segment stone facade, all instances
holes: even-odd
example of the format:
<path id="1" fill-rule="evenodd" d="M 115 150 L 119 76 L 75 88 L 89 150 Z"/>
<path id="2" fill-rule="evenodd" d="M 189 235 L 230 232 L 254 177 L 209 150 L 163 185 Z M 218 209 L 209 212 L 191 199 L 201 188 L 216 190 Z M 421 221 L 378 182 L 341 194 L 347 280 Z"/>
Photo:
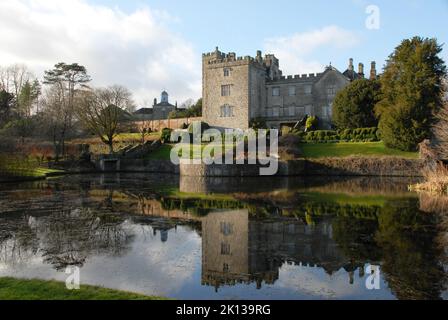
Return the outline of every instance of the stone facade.
<path id="1" fill-rule="evenodd" d="M 154 103 L 152 108 L 142 108 L 136 111 L 133 116 L 136 121 L 154 121 L 170 119 L 169 118 L 170 113 L 177 110 L 177 105 L 172 105 L 169 101 L 169 96 L 167 92 L 163 91 L 161 95 L 161 100 L 159 104 L 157 100 L 158 99 L 154 99 Z"/>
<path id="2" fill-rule="evenodd" d="M 330 65 L 322 73 L 305 75 L 283 76 L 279 66 L 279 61 L 273 54 L 263 56 L 259 50 L 256 57 L 237 57 L 235 53 L 223 54 L 217 47 L 214 52 L 203 55 L 203 111 L 204 121 L 214 127 L 247 129 L 252 119 L 263 119 L 270 128 L 279 128 L 283 125 L 294 125 L 300 121 L 306 116 L 317 116 L 320 120 L 320 127 L 325 128 L 331 128 L 332 110 L 335 95 L 352 81 L 364 77 L 364 66 L 360 64 L 360 70 L 357 74 L 353 68 L 353 59 L 350 59 L 349 69 L 343 74 Z M 376 75 L 376 69 L 372 69 L 371 73 Z M 372 63 L 372 68 L 376 65 Z"/>

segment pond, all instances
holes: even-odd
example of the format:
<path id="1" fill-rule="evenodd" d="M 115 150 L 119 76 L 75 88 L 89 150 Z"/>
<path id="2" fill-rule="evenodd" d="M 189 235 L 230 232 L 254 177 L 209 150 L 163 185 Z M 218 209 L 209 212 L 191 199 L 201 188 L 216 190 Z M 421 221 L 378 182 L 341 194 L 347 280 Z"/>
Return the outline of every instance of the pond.
<path id="1" fill-rule="evenodd" d="M 312 178 L 204 179 L 144 174 L 113 174 L 69 176 L 37 182 L 0 185 L 0 277 L 32 278 L 65 281 L 67 267 L 80 267 L 81 285 L 91 285 L 179 299 L 448 299 L 447 283 L 448 227 L 448 200 L 407 192 L 411 180 L 386 178 L 352 178 L 336 179 Z"/>

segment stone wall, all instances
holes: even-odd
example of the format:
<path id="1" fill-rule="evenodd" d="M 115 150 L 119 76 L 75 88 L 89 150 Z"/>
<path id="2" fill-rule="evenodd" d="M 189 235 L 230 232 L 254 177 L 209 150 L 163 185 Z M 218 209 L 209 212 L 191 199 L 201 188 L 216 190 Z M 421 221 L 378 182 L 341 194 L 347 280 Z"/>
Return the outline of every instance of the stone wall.
<path id="1" fill-rule="evenodd" d="M 204 66 L 203 77 L 203 114 L 206 122 L 213 127 L 224 128 L 234 128 L 247 129 L 249 125 L 249 76 L 251 60 L 240 60 L 229 63 L 210 63 L 207 59 L 203 61 Z M 225 105 L 230 106 L 233 110 L 233 117 L 221 117 L 221 107 Z M 222 96 L 221 90 L 223 85 L 230 85 L 230 96 Z M 229 69 L 229 76 L 224 76 L 224 68 Z"/>
<path id="2" fill-rule="evenodd" d="M 279 128 L 284 124 L 296 123 L 303 119 L 305 115 L 318 116 L 321 120 L 321 127 L 327 129 L 331 127 L 332 104 L 337 93 L 350 83 L 349 79 L 333 67 L 327 67 L 323 73 L 306 75 L 282 76 L 276 58 L 268 55 L 263 59 L 259 51 L 256 58 L 248 56 L 237 58 L 234 53 L 224 54 L 217 49 L 214 53 L 203 54 L 203 93 L 204 119 L 212 126 L 220 128 L 232 128 L 247 129 L 251 119 L 264 118 L 270 128 Z M 229 117 L 222 117 L 221 107 L 226 105 L 233 107 L 233 115 Z M 222 96 L 221 89 L 223 85 L 231 85 L 230 96 Z M 273 95 L 273 89 L 280 90 L 279 95 Z M 272 76 L 272 67 L 276 70 L 276 76 Z M 290 93 L 290 88 L 294 88 L 295 92 Z M 275 60 L 275 69 L 271 59 Z"/>
<path id="3" fill-rule="evenodd" d="M 279 168 L 277 176 L 373 176 L 396 177 L 421 177 L 425 162 L 415 159 L 387 158 L 336 158 L 332 159 L 300 160 L 279 162 Z M 180 176 L 191 177 L 260 177 L 260 165 L 216 165 L 194 164 L 181 164 L 179 170 Z"/>
<path id="4" fill-rule="evenodd" d="M 188 125 L 194 122 L 203 121 L 203 117 L 199 117 L 195 118 L 186 118 L 176 119 L 156 120 L 138 121 L 134 122 L 136 127 L 139 128 L 149 128 L 154 132 L 159 132 L 165 128 L 169 128 L 174 130 L 179 129 L 180 129 L 183 124 L 187 124 Z"/>
<path id="5" fill-rule="evenodd" d="M 308 175 L 333 176 L 377 176 L 400 177 L 421 177 L 424 166 L 424 161 L 416 159 L 409 159 L 386 157 L 384 158 L 331 158 L 311 160 L 307 160 L 305 168 L 305 174 Z"/>
<path id="6" fill-rule="evenodd" d="M 180 175 L 188 177 L 260 177 L 260 169 L 264 166 L 247 164 L 239 165 L 228 165 L 224 164 L 220 165 L 193 164 L 185 163 L 180 163 Z M 277 176 L 296 176 L 304 174 L 305 164 L 305 160 L 297 160 L 295 161 L 279 162 L 279 168 Z"/>
<path id="7" fill-rule="evenodd" d="M 424 161 L 416 159 L 388 158 L 328 158 L 326 159 L 304 160 L 280 161 L 277 176 L 371 176 L 394 177 L 421 177 L 424 166 Z M 174 165 L 168 160 L 142 160 L 120 159 L 120 171 L 125 172 L 150 172 L 159 173 L 178 174 L 182 177 L 189 178 L 205 177 L 209 178 L 230 177 L 253 177 L 259 179 L 270 177 L 260 176 L 260 170 L 263 166 L 246 164 L 242 165 L 213 165 L 182 163 L 179 165 Z M 192 186 L 189 182 L 197 180 L 193 180 L 184 179 L 186 186 Z M 199 186 L 198 184 L 197 188 L 204 188 L 208 189 L 208 186 Z"/>
<path id="8" fill-rule="evenodd" d="M 134 159 L 136 160 L 126 159 L 122 159 L 120 165 L 120 171 L 129 172 L 149 172 L 160 173 L 179 174 L 179 167 L 171 163 L 171 161 L 161 160 L 142 160 Z"/>

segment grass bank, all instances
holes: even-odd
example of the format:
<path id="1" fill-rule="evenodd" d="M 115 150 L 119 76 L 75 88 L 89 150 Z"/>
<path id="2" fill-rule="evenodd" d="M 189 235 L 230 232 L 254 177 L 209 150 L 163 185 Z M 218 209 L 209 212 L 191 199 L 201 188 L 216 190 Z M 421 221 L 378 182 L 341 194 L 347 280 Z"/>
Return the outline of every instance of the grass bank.
<path id="1" fill-rule="evenodd" d="M 71 291 L 67 289 L 64 283 L 53 281 L 31 280 L 22 280 L 11 278 L 0 278 L 0 300 L 167 300 L 159 297 L 153 297 L 132 293 L 114 290 L 91 286 L 81 286 L 81 290 L 75 290 Z"/>
<path id="2" fill-rule="evenodd" d="M 90 151 L 94 154 L 109 154 L 109 147 L 102 142 L 100 138 L 93 136 L 94 137 L 75 139 L 68 142 L 68 143 L 73 145 L 86 144 L 90 144 Z M 115 137 L 114 142 L 114 150 L 117 151 L 131 145 L 137 145 L 141 143 L 141 134 L 137 133 L 121 133 Z M 161 134 L 157 132 L 154 132 L 145 137 L 145 141 L 155 141 L 159 139 Z"/>
<path id="3" fill-rule="evenodd" d="M 62 171 L 41 167 L 37 161 L 31 159 L 20 157 L 12 157 L 0 156 L 0 180 L 41 179 L 43 179 L 50 175 L 55 175 L 63 172 Z"/>
<path id="4" fill-rule="evenodd" d="M 418 153 L 410 152 L 405 152 L 398 150 L 387 148 L 383 142 L 371 142 L 369 143 L 318 143 L 301 144 L 301 148 L 305 158 L 316 159 L 320 158 L 349 157 L 358 156 L 383 157 L 385 156 L 398 157 L 410 159 L 416 159 L 419 157 Z"/>

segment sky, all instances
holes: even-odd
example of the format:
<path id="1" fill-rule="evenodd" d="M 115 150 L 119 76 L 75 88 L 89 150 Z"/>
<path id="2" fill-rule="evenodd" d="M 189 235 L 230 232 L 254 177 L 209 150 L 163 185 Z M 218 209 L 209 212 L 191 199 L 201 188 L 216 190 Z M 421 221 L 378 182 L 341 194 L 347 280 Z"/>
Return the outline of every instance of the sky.
<path id="1" fill-rule="evenodd" d="M 448 0 L 337 0 L 275 0 L 228 0 L 224 1 L 202 0 L 0 0 L 0 67 L 17 63 L 27 65 L 37 77 L 41 78 L 44 72 L 58 62 L 76 62 L 86 66 L 95 86 L 123 85 L 132 90 L 138 108 L 151 106 L 154 98 L 160 99 L 160 91 L 168 90 L 172 104 L 177 100 L 180 104 L 190 98 L 196 99 L 201 96 L 201 53 L 214 51 L 216 45 L 224 52 L 236 52 L 238 56 L 255 55 L 257 50 L 275 54 L 280 60 L 280 65 L 286 75 L 320 72 L 330 63 L 342 72 L 346 70 L 349 58 L 353 58 L 356 65 L 360 62 L 364 63 L 368 72 L 371 61 L 376 61 L 380 70 L 387 58 L 403 39 L 417 36 L 437 38 L 441 45 L 448 41 Z M 448 48 L 444 45 L 443 58 L 448 62 Z"/>

